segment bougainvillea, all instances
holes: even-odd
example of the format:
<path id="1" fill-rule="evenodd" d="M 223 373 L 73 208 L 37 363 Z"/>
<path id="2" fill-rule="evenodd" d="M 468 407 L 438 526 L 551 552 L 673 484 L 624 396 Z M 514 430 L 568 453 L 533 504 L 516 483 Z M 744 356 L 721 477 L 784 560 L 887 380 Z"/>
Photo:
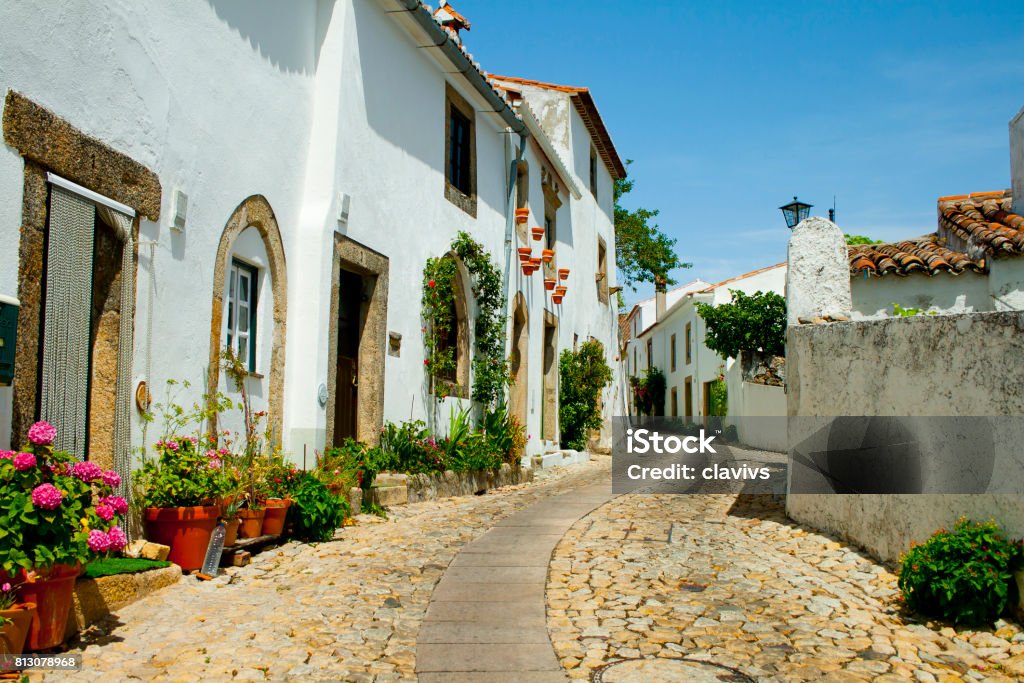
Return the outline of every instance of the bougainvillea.
<path id="1" fill-rule="evenodd" d="M 460 231 L 451 245 L 451 250 L 465 266 L 472 279 L 472 292 L 477 305 L 474 326 L 474 344 L 472 398 L 488 409 L 496 405 L 510 379 L 508 363 L 504 356 L 504 341 L 506 322 L 506 301 L 502 288 L 501 273 L 483 246 L 471 238 L 466 232 Z M 439 379 L 451 375 L 456 367 L 455 350 L 445 344 L 449 334 L 457 322 L 454 312 L 456 289 L 459 285 L 457 274 L 458 263 L 450 256 L 428 259 L 423 274 L 423 296 L 422 301 L 424 342 L 426 351 L 425 370 L 434 383 L 435 393 L 440 399 L 444 397 L 443 383 Z"/>

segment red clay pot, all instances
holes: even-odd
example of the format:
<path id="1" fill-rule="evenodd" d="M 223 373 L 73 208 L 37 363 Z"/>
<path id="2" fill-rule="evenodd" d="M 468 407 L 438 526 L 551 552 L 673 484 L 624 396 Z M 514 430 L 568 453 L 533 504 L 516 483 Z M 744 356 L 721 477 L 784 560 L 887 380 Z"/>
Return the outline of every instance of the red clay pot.
<path id="1" fill-rule="evenodd" d="M 197 506 L 177 508 L 145 508 L 145 534 L 147 539 L 153 542 L 169 546 L 170 550 L 168 560 L 178 565 L 185 571 L 191 571 L 201 568 L 211 536 L 221 512 L 220 506 Z"/>
<path id="2" fill-rule="evenodd" d="M 7 620 L 0 629 L 0 654 L 7 655 L 17 655 L 24 654 L 28 634 L 37 611 L 35 603 L 20 603 L 7 610 L 0 610 L 0 617 Z"/>
<path id="3" fill-rule="evenodd" d="M 517 224 L 522 224 L 528 222 L 529 214 L 529 208 L 517 208 L 515 211 L 515 219 Z"/>
<path id="4" fill-rule="evenodd" d="M 539 257 L 533 257 L 530 260 L 530 264 L 537 270 L 540 266 L 541 262 L 541 258 Z"/>
<path id="5" fill-rule="evenodd" d="M 563 297 L 562 295 L 557 294 L 553 294 L 552 296 L 552 300 L 554 304 L 559 305 L 562 303 Z"/>
<path id="6" fill-rule="evenodd" d="M 237 541 L 239 527 L 240 525 L 240 520 L 236 518 L 230 521 L 225 522 L 225 535 L 224 546 L 229 547 L 235 545 Z"/>
<path id="7" fill-rule="evenodd" d="M 262 526 L 262 535 L 279 535 L 283 532 L 287 513 L 292 501 L 289 499 L 267 499 L 264 510 L 265 514 Z"/>
<path id="8" fill-rule="evenodd" d="M 566 268 L 562 268 L 558 270 L 559 279 L 564 281 L 568 279 L 570 273 L 570 269 Z"/>
<path id="9" fill-rule="evenodd" d="M 554 250 L 548 249 L 544 249 L 542 252 L 542 258 L 545 263 L 550 263 L 553 259 L 555 255 Z"/>
<path id="10" fill-rule="evenodd" d="M 567 287 L 563 286 L 559 286 L 555 288 L 555 294 L 562 296 L 564 296 L 567 292 Z"/>
<path id="11" fill-rule="evenodd" d="M 520 259 L 526 261 L 531 257 L 532 253 L 532 248 L 528 247 L 522 247 L 517 249 Z"/>
<path id="12" fill-rule="evenodd" d="M 254 538 L 259 537 L 262 533 L 263 522 L 265 515 L 265 509 L 253 509 L 246 508 L 238 510 L 238 518 L 240 522 L 238 536 L 242 538 Z"/>
<path id="13" fill-rule="evenodd" d="M 535 227 L 531 228 L 531 232 L 532 236 L 535 241 L 539 241 L 543 238 L 544 234 L 544 227 Z"/>
<path id="14" fill-rule="evenodd" d="M 18 597 L 21 602 L 34 604 L 36 608 L 35 616 L 31 619 L 25 644 L 26 650 L 43 650 L 59 646 L 64 642 L 65 630 L 72 604 L 75 581 L 81 571 L 81 564 L 74 565 L 54 565 L 51 569 L 37 572 L 38 578 L 32 583 L 25 582 L 17 589 Z M 23 569 L 18 576 L 18 581 L 24 581 L 26 574 Z"/>
<path id="15" fill-rule="evenodd" d="M 550 291 L 554 290 L 556 285 L 556 280 L 553 278 L 544 278 L 544 284 L 545 290 Z"/>

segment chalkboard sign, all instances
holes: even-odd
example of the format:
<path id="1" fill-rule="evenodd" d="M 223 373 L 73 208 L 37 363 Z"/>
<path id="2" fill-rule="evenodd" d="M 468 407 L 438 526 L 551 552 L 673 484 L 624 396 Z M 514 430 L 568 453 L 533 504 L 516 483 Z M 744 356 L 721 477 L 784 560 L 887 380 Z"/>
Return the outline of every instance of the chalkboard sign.
<path id="1" fill-rule="evenodd" d="M 201 572 L 196 575 L 203 580 L 209 580 L 215 578 L 218 574 L 220 562 L 223 550 L 226 531 L 225 521 L 221 520 L 212 533 Z"/>

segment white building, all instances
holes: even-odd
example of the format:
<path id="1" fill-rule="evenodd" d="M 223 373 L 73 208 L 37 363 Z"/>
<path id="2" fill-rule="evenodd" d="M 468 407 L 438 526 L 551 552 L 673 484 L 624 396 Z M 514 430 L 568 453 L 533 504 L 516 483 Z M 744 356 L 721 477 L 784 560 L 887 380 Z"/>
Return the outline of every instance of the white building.
<path id="1" fill-rule="evenodd" d="M 604 344 L 611 364 L 618 330 L 607 292 L 614 286 L 613 181 L 626 173 L 588 90 L 527 81 L 490 79 L 465 51 L 458 31 L 469 25 L 453 10 L 435 17 L 417 0 L 307 0 L 300 2 L 210 0 L 160 4 L 85 0 L 53 9 L 18 2 L 0 5 L 0 92 L 4 97 L 0 175 L 0 293 L 21 300 L 13 387 L 0 387 L 0 446 L 23 440 L 28 425 L 42 415 L 82 426 L 70 447 L 101 462 L 158 437 L 144 431 L 134 399 L 144 381 L 159 402 L 167 378 L 192 382 L 176 399 L 189 404 L 209 390 L 235 394 L 216 362 L 229 338 L 246 356 L 248 390 L 256 409 L 264 409 L 294 460 L 351 436 L 373 443 L 383 422 L 415 418 L 446 424 L 452 398 L 437 404 L 425 370 L 421 312 L 422 272 L 427 258 L 446 255 L 457 232 L 467 230 L 507 276 L 510 349 L 520 351 L 512 405 L 532 436 L 529 455 L 557 442 L 557 354 L 592 336 Z M 556 268 L 569 268 L 565 301 L 557 306 L 543 284 L 544 269 L 528 278 L 518 266 L 516 248 L 542 246 L 528 239 L 527 228 L 544 225 Z M 472 382 L 473 293 L 463 281 L 457 379 L 464 396 Z M 78 311 L 63 342 L 57 332 L 64 310 Z M 605 393 L 605 411 L 614 413 L 614 386 Z M 528 223 L 515 224 L 515 209 L 528 208 Z M 67 357 L 83 354 L 76 371 Z"/>
<path id="2" fill-rule="evenodd" d="M 1022 109 L 1010 123 L 1012 189 L 942 197 L 938 199 L 938 226 L 934 234 L 892 243 L 849 247 L 853 320 L 890 317 L 894 315 L 894 305 L 931 314 L 1024 310 L 1024 259 L 1018 258 L 1024 251 L 1024 113 Z"/>
<path id="3" fill-rule="evenodd" d="M 728 414 L 738 416 L 785 416 L 785 398 L 782 388 L 744 382 L 736 359 L 726 360 L 705 345 L 706 326 L 697 311 L 697 304 L 704 303 L 716 306 L 732 301 L 731 289 L 751 294 L 758 291 L 785 294 L 785 263 L 760 269 L 713 285 L 697 280 L 667 292 L 658 292 L 655 297 L 636 304 L 623 322 L 625 329 L 622 362 L 626 378 L 641 378 L 649 368 L 656 367 L 664 372 L 667 384 L 664 414 L 668 416 L 698 417 L 710 415 L 710 396 L 712 383 L 724 378 L 728 385 Z M 629 390 L 629 414 L 637 414 Z"/>

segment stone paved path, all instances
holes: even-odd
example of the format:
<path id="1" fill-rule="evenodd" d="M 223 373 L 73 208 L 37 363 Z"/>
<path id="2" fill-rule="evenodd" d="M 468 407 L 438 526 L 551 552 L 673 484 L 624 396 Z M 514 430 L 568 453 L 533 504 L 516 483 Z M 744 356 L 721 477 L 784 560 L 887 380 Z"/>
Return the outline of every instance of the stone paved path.
<path id="1" fill-rule="evenodd" d="M 534 483 L 496 490 L 482 496 L 454 498 L 393 508 L 387 522 L 361 515 L 359 525 L 341 530 L 333 542 L 312 545 L 293 543 L 254 556 L 253 564 L 207 583 L 188 578 L 121 610 L 114 620 L 90 631 L 72 651 L 84 654 L 82 672 L 45 674 L 46 681 L 172 681 L 213 683 L 232 680 L 367 681 L 409 680 L 415 677 L 417 635 L 435 586 L 461 548 L 510 515 L 550 496 L 609 480 L 608 457 L 587 464 L 542 472 Z M 31 680 L 44 680 L 37 672 Z"/>
<path id="2" fill-rule="evenodd" d="M 959 630 L 915 623 L 898 609 L 895 577 L 884 567 L 824 535 L 811 532 L 786 519 L 780 506 L 767 497 L 738 497 L 734 494 L 700 495 L 631 495 L 618 497 L 577 522 L 557 546 L 550 567 L 547 595 L 549 630 L 562 665 L 573 679 L 587 679 L 595 669 L 628 658 L 677 658 L 702 659 L 734 668 L 758 681 L 1024 681 L 1024 635 L 1016 624 L 999 623 L 995 632 Z M 620 664 L 621 676 L 610 666 L 605 681 L 641 680 L 645 683 L 679 678 L 631 677 Z"/>
<path id="3" fill-rule="evenodd" d="M 554 547 L 574 522 L 610 498 L 610 482 L 581 488 L 543 500 L 507 518 L 463 548 L 451 564 L 434 591 L 417 642 L 417 670 L 421 683 L 450 682 L 516 682 L 524 680 L 543 683 L 567 680 L 552 648 L 545 622 L 545 594 L 548 566 Z"/>

